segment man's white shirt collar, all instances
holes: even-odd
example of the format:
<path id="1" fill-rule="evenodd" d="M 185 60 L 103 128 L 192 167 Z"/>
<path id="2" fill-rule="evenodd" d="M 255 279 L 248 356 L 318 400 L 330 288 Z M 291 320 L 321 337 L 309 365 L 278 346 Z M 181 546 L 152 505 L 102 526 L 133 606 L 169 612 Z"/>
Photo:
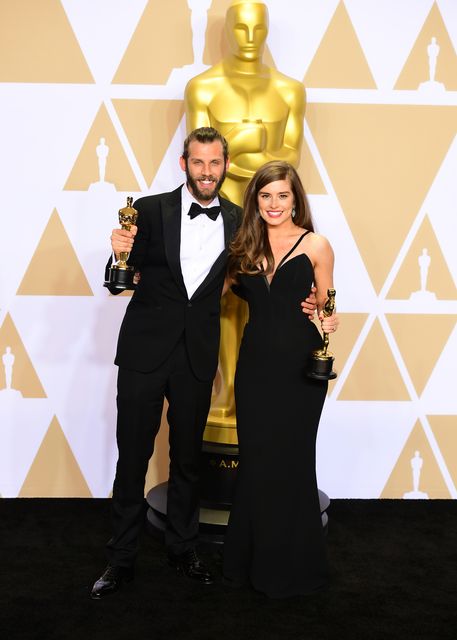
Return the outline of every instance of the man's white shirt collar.
<path id="1" fill-rule="evenodd" d="M 189 300 L 208 274 L 212 266 L 219 256 L 225 249 L 224 230 L 222 215 L 218 216 L 216 220 L 211 220 L 205 215 L 199 215 L 192 219 L 188 214 L 192 203 L 197 201 L 189 191 L 185 183 L 182 188 L 182 205 L 181 226 L 180 257 L 181 269 Z M 217 195 L 208 206 L 216 206 L 221 204 Z"/>

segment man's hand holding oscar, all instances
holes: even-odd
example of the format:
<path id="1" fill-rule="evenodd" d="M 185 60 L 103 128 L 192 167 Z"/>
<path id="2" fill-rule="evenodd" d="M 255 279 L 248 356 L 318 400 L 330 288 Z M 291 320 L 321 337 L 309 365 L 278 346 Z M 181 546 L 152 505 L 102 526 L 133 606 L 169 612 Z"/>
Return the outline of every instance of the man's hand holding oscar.
<path id="1" fill-rule="evenodd" d="M 134 239 L 136 235 L 138 230 L 136 225 L 132 225 L 129 230 L 124 229 L 120 228 L 113 229 L 111 236 L 111 244 L 112 250 L 116 257 L 116 260 L 119 260 L 121 252 L 125 252 L 130 253 L 133 247 Z"/>
<path id="2" fill-rule="evenodd" d="M 127 206 L 119 209 L 118 216 L 121 228 L 113 229 L 111 236 L 111 246 L 116 258 L 116 262 L 112 263 L 107 270 L 104 285 L 112 292 L 117 292 L 136 289 L 137 283 L 135 280 L 135 267 L 128 262 L 133 245 L 135 236 L 137 232 L 136 219 L 137 221 L 138 211 L 132 207 L 133 199 L 130 195 L 127 199 Z"/>

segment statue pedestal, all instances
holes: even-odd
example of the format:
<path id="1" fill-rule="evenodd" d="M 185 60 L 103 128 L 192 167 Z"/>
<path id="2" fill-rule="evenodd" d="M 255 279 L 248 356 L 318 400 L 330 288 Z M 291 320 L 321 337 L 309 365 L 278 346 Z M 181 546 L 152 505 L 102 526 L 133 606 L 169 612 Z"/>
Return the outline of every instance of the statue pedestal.
<path id="1" fill-rule="evenodd" d="M 427 499 L 429 498 L 427 493 L 426 492 L 418 491 L 411 491 L 403 494 L 403 499 Z"/>
<path id="2" fill-rule="evenodd" d="M 176 85 L 181 86 L 197 75 L 207 70 L 209 66 L 202 63 L 195 63 L 176 68 L 171 71 L 166 83 L 167 86 L 174 86 Z"/>
<path id="3" fill-rule="evenodd" d="M 218 545 L 223 544 L 227 524 L 229 516 L 229 505 L 227 504 L 221 508 L 216 508 L 209 506 L 203 499 L 201 503 L 199 523 L 199 543 L 205 544 Z M 148 505 L 147 516 L 148 529 L 152 535 L 162 539 L 166 526 L 166 515 L 167 493 L 168 483 L 164 482 L 151 489 L 147 494 L 146 500 Z M 327 531 L 328 521 L 328 516 L 326 512 L 330 504 L 330 499 L 325 493 L 319 490 L 319 496 L 322 524 L 325 532 Z M 274 505 L 272 505 L 272 519 L 275 512 Z"/>
<path id="4" fill-rule="evenodd" d="M 433 93 L 437 92 L 440 93 L 445 92 L 445 87 L 443 83 L 436 81 L 429 81 L 431 80 L 420 83 L 418 90 L 422 92 Z"/>
<path id="5" fill-rule="evenodd" d="M 11 388 L 2 388 L 4 389 L 0 389 L 0 398 L 4 399 L 9 398 L 22 399 L 22 392 L 19 390 Z"/>
<path id="6" fill-rule="evenodd" d="M 97 182 L 89 184 L 88 192 L 92 192 L 100 193 L 104 194 L 115 193 L 116 191 L 115 185 L 113 183 L 102 181 Z"/>
<path id="7" fill-rule="evenodd" d="M 230 508 L 234 491 L 235 482 L 239 460 L 239 451 L 237 445 L 233 445 L 214 443 L 204 441 L 202 447 L 200 472 L 201 484 L 201 503 L 204 508 L 219 510 Z"/>
<path id="8" fill-rule="evenodd" d="M 433 292 L 425 290 L 418 290 L 410 294 L 410 300 L 416 302 L 421 302 L 428 303 L 436 301 L 436 294 Z"/>

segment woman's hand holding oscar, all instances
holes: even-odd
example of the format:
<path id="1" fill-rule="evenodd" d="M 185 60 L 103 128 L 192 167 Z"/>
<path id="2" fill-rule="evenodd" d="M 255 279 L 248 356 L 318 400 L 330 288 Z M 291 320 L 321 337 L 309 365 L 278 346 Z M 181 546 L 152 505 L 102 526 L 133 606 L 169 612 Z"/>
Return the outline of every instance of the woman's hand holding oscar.
<path id="1" fill-rule="evenodd" d="M 333 354 L 328 351 L 329 339 L 329 334 L 324 332 L 323 335 L 323 348 L 312 352 L 310 359 L 307 374 L 308 377 L 318 380 L 330 380 L 336 378 L 337 374 L 333 370 L 333 366 L 334 358 Z M 328 317 L 333 314 L 335 307 L 335 302 L 336 290 L 332 288 L 327 290 L 327 300 L 322 310 L 324 317 Z"/>

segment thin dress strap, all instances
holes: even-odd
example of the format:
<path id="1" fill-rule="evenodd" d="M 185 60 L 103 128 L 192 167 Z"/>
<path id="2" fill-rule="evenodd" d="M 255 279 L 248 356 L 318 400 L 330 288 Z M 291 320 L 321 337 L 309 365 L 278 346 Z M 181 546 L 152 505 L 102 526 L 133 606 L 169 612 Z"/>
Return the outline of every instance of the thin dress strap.
<path id="1" fill-rule="evenodd" d="M 278 264 L 278 265 L 275 270 L 276 271 L 277 271 L 298 246 L 302 240 L 310 231 L 308 230 L 300 236 L 296 242 L 292 247 L 283 257 Z"/>

